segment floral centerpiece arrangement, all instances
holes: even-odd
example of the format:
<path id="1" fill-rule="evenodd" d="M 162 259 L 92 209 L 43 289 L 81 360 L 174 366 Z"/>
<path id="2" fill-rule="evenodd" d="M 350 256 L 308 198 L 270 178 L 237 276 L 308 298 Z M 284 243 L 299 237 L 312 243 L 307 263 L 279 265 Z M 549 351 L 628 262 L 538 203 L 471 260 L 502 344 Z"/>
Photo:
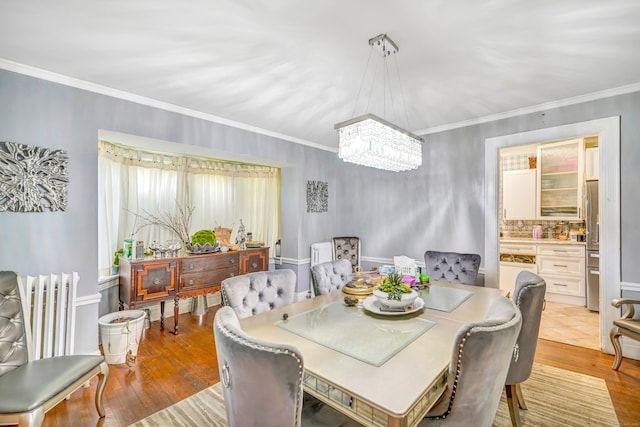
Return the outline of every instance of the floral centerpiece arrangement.
<path id="1" fill-rule="evenodd" d="M 403 276 L 397 273 L 390 273 L 383 278 L 375 287 L 373 293 L 381 304 L 391 307 L 406 307 L 412 304 L 419 294 L 406 283 L 403 282 Z"/>

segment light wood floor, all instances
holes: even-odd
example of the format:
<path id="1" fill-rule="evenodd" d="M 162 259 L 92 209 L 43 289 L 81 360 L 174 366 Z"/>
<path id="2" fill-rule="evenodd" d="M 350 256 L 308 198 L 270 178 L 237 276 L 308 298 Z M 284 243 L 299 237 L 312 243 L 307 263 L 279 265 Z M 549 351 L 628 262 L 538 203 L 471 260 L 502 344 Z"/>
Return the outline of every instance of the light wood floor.
<path id="1" fill-rule="evenodd" d="M 73 394 L 70 400 L 61 403 L 46 415 L 44 426 L 126 426 L 214 384 L 219 380 L 212 329 L 212 322 L 217 307 L 211 307 L 205 316 L 200 317 L 183 314 L 179 318 L 180 332 L 178 336 L 173 335 L 167 330 L 160 332 L 158 322 L 153 322 L 151 329 L 146 330 L 138 352 L 138 358 L 133 367 L 110 365 L 110 376 L 104 396 L 107 417 L 99 420 L 93 401 L 97 379 L 93 381 L 90 388 L 80 390 Z M 624 359 L 618 372 L 611 370 L 613 357 L 593 350 L 540 339 L 535 361 L 542 363 L 586 374 L 605 379 L 620 422 L 622 426 L 640 426 L 640 400 L 637 395 L 640 388 L 640 361 Z M 169 319 L 166 326 L 173 326 L 173 319 Z"/>

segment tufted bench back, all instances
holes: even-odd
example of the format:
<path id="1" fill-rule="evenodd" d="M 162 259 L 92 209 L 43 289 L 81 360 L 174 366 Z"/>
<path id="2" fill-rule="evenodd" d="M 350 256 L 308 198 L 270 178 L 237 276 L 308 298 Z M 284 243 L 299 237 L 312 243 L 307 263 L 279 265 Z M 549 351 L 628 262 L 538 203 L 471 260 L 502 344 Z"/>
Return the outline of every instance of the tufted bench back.
<path id="1" fill-rule="evenodd" d="M 426 272 L 429 276 L 431 281 L 443 281 L 451 283 L 458 283 L 470 285 L 474 285 L 480 265 L 481 259 L 480 254 L 465 254 L 450 252 L 426 251 L 424 256 Z"/>
<path id="2" fill-rule="evenodd" d="M 342 289 L 342 286 L 347 283 L 350 279 L 352 271 L 352 265 L 346 258 L 314 265 L 311 269 L 312 281 L 314 293 L 316 296 L 325 294 Z"/>
<path id="3" fill-rule="evenodd" d="M 296 275 L 292 270 L 286 269 L 251 273 L 225 279 L 221 285 L 223 305 L 231 307 L 239 318 L 244 318 L 290 304 L 294 302 L 296 283 Z"/>
<path id="4" fill-rule="evenodd" d="M 28 362 L 29 358 L 27 330 L 25 327 L 25 322 L 19 284 L 17 275 L 13 272 L 3 271 L 0 274 L 0 376 Z"/>

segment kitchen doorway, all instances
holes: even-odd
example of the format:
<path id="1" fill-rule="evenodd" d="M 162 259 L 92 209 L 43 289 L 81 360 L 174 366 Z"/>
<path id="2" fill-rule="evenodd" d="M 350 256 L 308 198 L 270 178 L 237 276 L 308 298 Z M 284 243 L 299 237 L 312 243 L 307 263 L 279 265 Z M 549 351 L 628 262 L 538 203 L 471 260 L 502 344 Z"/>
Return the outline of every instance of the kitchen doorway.
<path id="1" fill-rule="evenodd" d="M 612 354 L 613 349 L 608 339 L 608 328 L 619 315 L 619 311 L 610 306 L 609 302 L 620 295 L 620 175 L 619 171 L 620 153 L 620 117 L 612 117 L 490 138 L 485 139 L 485 258 L 484 269 L 486 286 L 498 287 L 499 265 L 498 249 L 499 245 L 499 179 L 498 172 L 499 148 L 531 144 L 543 141 L 557 141 L 585 135 L 598 135 L 601 157 L 601 161 L 599 166 L 601 203 L 600 214 L 600 225 L 602 237 L 600 244 L 600 275 L 601 279 L 600 298 L 599 345 L 602 351 Z"/>
<path id="2" fill-rule="evenodd" d="M 500 209 L 499 287 L 512 292 L 517 274 L 524 269 L 540 275 L 547 281 L 546 303 L 540 327 L 540 338 L 596 350 L 600 350 L 598 286 L 597 275 L 590 275 L 589 271 L 594 270 L 587 261 L 591 251 L 585 251 L 585 235 L 597 247 L 596 229 L 590 221 L 585 221 L 587 208 L 586 183 L 598 185 L 597 164 L 599 147 L 597 135 L 587 135 L 570 141 L 579 141 L 570 151 L 566 151 L 567 142 L 543 141 L 533 144 L 512 146 L 499 149 L 498 177 L 499 185 L 498 198 Z M 541 193 L 551 194 L 554 205 L 561 206 L 564 211 L 556 212 L 556 208 L 546 208 L 552 212 L 544 217 L 544 209 L 537 208 L 537 200 L 546 183 L 547 189 Z M 553 164 L 543 163 L 539 157 L 541 151 L 553 146 L 559 146 L 564 149 L 562 156 L 551 159 Z M 559 250 L 552 255 L 536 256 L 543 248 Z M 572 172 L 559 173 L 556 169 L 566 164 L 570 165 Z M 579 255 L 576 260 L 565 256 L 571 251 L 578 251 Z M 589 205 L 589 213 L 597 209 L 597 199 Z M 564 271 L 567 264 L 576 267 L 576 271 Z M 550 179 L 560 180 L 559 184 L 553 181 L 549 184 Z M 583 193 L 576 197 L 574 192 Z M 568 175 L 572 181 L 565 180 Z M 571 163 L 576 158 L 581 160 Z"/>

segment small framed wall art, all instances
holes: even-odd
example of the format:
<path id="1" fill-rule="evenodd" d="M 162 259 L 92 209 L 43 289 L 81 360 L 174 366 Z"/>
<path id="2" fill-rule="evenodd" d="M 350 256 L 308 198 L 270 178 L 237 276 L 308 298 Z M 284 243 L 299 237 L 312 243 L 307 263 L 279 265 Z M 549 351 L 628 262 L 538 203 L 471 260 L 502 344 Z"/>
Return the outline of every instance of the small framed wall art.
<path id="1" fill-rule="evenodd" d="M 328 212 L 328 183 L 321 181 L 307 181 L 307 212 L 316 213 Z"/>

